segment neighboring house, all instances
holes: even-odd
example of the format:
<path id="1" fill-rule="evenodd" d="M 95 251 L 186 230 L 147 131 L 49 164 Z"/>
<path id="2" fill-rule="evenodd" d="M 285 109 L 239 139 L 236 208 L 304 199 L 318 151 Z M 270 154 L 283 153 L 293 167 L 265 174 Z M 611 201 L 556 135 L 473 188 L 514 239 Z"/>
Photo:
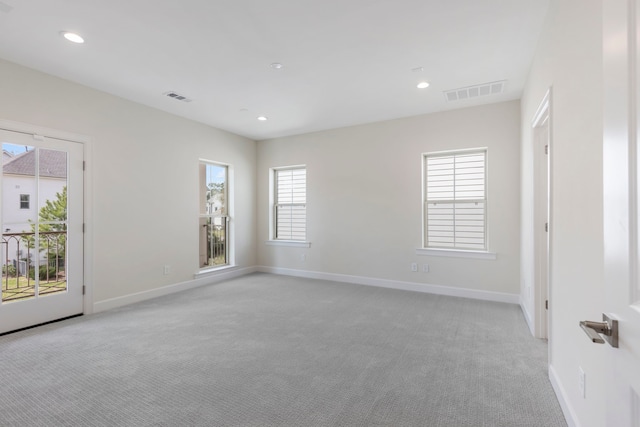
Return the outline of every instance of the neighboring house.
<path id="1" fill-rule="evenodd" d="M 3 171 L 2 180 L 2 228 L 3 236 L 2 255 L 2 265 L 19 265 L 21 259 L 26 258 L 27 248 L 24 243 L 20 243 L 20 249 L 16 238 L 10 238 L 4 234 L 27 232 L 32 232 L 31 224 L 38 220 L 39 208 L 45 205 L 47 200 L 56 200 L 56 193 L 61 193 L 67 184 L 67 156 L 65 152 L 50 150 L 39 150 L 39 176 L 36 180 L 36 150 L 31 150 L 11 158 L 2 166 Z M 3 162 L 8 157 L 7 152 L 3 150 Z M 19 271 L 24 274 L 24 261 Z"/>
<path id="2" fill-rule="evenodd" d="M 224 196 L 220 191 L 210 190 L 207 196 L 208 196 L 205 210 L 208 215 L 224 215 L 223 210 L 224 204 L 223 200 Z"/>
<path id="3" fill-rule="evenodd" d="M 14 154 L 6 150 L 3 150 L 2 153 L 2 163 L 3 165 L 7 163 L 12 160 L 15 156 Z"/>

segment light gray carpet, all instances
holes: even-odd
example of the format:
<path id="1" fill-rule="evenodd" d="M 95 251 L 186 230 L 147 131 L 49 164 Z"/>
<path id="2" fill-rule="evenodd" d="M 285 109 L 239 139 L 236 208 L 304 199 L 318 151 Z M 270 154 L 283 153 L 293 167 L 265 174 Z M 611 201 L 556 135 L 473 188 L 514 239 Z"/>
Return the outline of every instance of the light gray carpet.
<path id="1" fill-rule="evenodd" d="M 0 337 L 0 425 L 5 426 L 466 426 L 567 426 L 548 380 L 546 366 L 546 343 L 530 337 L 519 306 L 346 284 L 260 274 L 255 274 L 212 286 L 205 287 L 90 316 L 81 317 Z"/>

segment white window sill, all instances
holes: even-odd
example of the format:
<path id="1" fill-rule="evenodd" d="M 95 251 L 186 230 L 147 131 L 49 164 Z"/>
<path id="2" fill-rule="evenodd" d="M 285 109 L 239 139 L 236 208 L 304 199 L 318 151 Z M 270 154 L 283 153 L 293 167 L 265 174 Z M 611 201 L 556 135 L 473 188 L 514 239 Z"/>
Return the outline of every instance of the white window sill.
<path id="1" fill-rule="evenodd" d="M 425 256 L 453 257 L 458 258 L 480 259 L 493 260 L 497 260 L 497 254 L 492 252 L 484 251 L 465 250 L 453 249 L 445 249 L 423 248 L 416 248 L 416 255 Z"/>
<path id="2" fill-rule="evenodd" d="M 304 241 L 279 240 L 269 240 L 265 242 L 265 244 L 271 246 L 277 246 L 294 247 L 309 248 L 312 242 Z"/>
<path id="3" fill-rule="evenodd" d="M 233 268 L 235 266 L 229 265 L 222 265 L 224 266 L 214 267 L 204 268 L 200 270 L 194 274 L 194 279 L 196 279 L 204 277 L 222 271 Z"/>

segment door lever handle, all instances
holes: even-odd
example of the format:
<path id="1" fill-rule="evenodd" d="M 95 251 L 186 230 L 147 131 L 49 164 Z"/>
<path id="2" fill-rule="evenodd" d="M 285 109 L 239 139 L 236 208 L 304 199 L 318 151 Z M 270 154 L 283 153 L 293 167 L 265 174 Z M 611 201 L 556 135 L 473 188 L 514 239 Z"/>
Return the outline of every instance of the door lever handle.
<path id="1" fill-rule="evenodd" d="M 579 325 L 584 331 L 588 335 L 592 342 L 600 344 L 604 344 L 605 340 L 600 337 L 600 333 L 606 333 L 609 325 L 603 322 L 584 321 L 580 321 Z"/>
<path id="2" fill-rule="evenodd" d="M 593 343 L 603 344 L 607 341 L 613 348 L 618 348 L 618 321 L 610 318 L 605 314 L 603 314 L 603 322 L 587 321 L 580 321 L 579 325 L 588 336 Z"/>

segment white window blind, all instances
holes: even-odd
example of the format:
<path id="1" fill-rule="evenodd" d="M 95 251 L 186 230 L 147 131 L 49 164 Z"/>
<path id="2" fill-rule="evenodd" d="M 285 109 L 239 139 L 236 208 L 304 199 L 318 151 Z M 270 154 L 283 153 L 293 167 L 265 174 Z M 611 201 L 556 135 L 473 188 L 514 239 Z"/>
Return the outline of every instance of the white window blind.
<path id="1" fill-rule="evenodd" d="M 282 240 L 297 240 L 304 241 L 306 238 L 306 168 L 295 168 L 293 169 L 278 169 L 274 171 L 275 175 L 275 203 L 274 207 L 275 211 L 275 239 Z"/>
<path id="2" fill-rule="evenodd" d="M 426 155 L 424 159 L 425 181 L 425 247 L 437 248 L 486 250 L 486 150 Z"/>

